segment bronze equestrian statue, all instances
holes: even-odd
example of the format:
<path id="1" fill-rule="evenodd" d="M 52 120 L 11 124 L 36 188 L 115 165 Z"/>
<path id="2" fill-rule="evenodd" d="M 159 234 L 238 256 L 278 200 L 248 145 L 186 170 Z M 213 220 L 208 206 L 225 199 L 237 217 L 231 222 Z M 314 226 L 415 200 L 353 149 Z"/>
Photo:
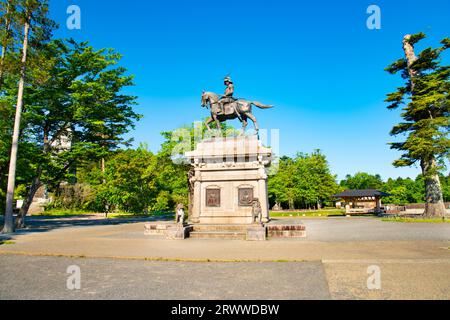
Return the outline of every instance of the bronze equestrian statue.
<path id="1" fill-rule="evenodd" d="M 255 127 L 256 133 L 258 133 L 259 129 L 256 117 L 252 113 L 252 105 L 253 105 L 261 109 L 269 109 L 274 107 L 272 106 L 263 104 L 259 102 L 233 98 L 234 86 L 230 77 L 226 77 L 224 81 L 226 88 L 225 95 L 220 98 L 217 94 L 210 92 L 203 92 L 201 102 L 202 107 L 209 107 L 211 112 L 211 117 L 204 123 L 210 132 L 211 130 L 210 123 L 215 122 L 219 131 L 221 128 L 220 124 L 228 120 L 232 120 L 238 118 L 242 123 L 242 129 L 244 133 L 248 123 L 248 119 L 252 120 Z"/>
<path id="2" fill-rule="evenodd" d="M 220 112 L 223 113 L 225 112 L 224 106 L 226 105 L 224 104 L 230 103 L 235 101 L 237 100 L 233 97 L 234 91 L 234 84 L 230 77 L 228 75 L 224 80 L 224 84 L 226 87 L 225 91 L 224 96 L 220 98 L 219 102 L 220 108 L 221 109 Z"/>

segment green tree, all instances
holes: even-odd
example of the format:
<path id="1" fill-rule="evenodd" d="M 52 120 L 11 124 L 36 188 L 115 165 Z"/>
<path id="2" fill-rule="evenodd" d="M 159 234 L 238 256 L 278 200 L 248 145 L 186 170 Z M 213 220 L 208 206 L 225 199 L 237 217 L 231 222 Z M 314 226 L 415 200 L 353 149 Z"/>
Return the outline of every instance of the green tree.
<path id="1" fill-rule="evenodd" d="M 437 48 L 426 48 L 419 55 L 415 55 L 414 46 L 426 36 L 422 33 L 405 36 L 403 42 L 405 57 L 391 64 L 386 70 L 392 74 L 400 73 L 406 83 L 395 92 L 389 94 L 386 100 L 389 104 L 388 109 L 403 107 L 402 116 L 404 121 L 393 128 L 391 132 L 392 136 L 405 135 L 406 141 L 392 143 L 390 148 L 402 151 L 402 157 L 394 162 L 394 166 L 400 167 L 413 165 L 419 162 L 425 181 L 426 205 L 425 216 L 443 216 L 445 212 L 441 185 L 439 178 L 439 173 L 449 155 L 450 143 L 448 138 L 450 99 L 450 67 L 441 65 L 440 55 L 450 47 L 450 39 L 441 40 L 442 46 Z"/>
<path id="2" fill-rule="evenodd" d="M 336 193 L 337 189 L 336 177 L 330 173 L 329 165 L 325 157 L 319 149 L 310 154 L 299 153 L 294 160 L 296 167 L 296 172 L 294 178 L 296 189 L 296 200 L 300 203 L 302 207 L 307 208 L 313 207 L 320 208 L 325 202 L 329 202 L 333 194 Z"/>
<path id="3" fill-rule="evenodd" d="M 385 198 L 384 201 L 386 203 L 390 203 L 398 205 L 402 205 L 414 203 L 423 203 L 425 198 L 424 190 L 423 185 L 423 181 L 420 176 L 415 180 L 408 178 L 405 179 L 401 178 L 394 179 L 390 178 L 386 182 L 381 189 L 383 191 L 387 193 L 391 194 L 391 196 Z"/>
<path id="4" fill-rule="evenodd" d="M 317 202 L 317 206 L 318 208 L 327 204 L 331 204 L 332 196 L 339 191 L 339 187 L 336 181 L 338 176 L 332 174 L 326 156 L 319 150 L 315 150 L 311 155 L 309 161 L 309 168 L 312 173 L 313 177 L 313 182 L 315 186 Z"/>
<path id="5" fill-rule="evenodd" d="M 183 126 L 172 131 L 162 132 L 164 140 L 157 155 L 160 174 L 158 177 L 161 192 L 158 196 L 158 209 L 167 208 L 173 209 L 176 204 L 181 203 L 186 206 L 190 203 L 189 198 L 193 194 L 190 191 L 188 177 L 192 166 L 184 161 L 184 153 L 195 149 L 198 142 L 205 138 L 210 137 L 211 133 L 207 131 L 203 123 L 196 123 Z M 221 123 L 221 135 L 226 137 L 235 136 L 239 134 L 238 130 L 226 123 Z"/>
<path id="6" fill-rule="evenodd" d="M 445 202 L 450 202 L 450 174 L 446 176 L 441 176 L 442 190 L 443 194 L 443 198 Z"/>
<path id="7" fill-rule="evenodd" d="M 189 189 L 188 174 L 191 166 L 181 160 L 180 155 L 194 147 L 197 141 L 193 138 L 197 135 L 200 140 L 206 132 L 199 126 L 185 126 L 175 130 L 161 133 L 165 139 L 158 153 L 154 154 L 149 151 L 146 145 L 142 145 L 137 149 L 119 150 L 103 154 L 104 162 L 104 171 L 102 161 L 92 161 L 77 166 L 76 175 L 77 184 L 65 185 L 55 189 L 55 200 L 52 206 L 56 207 L 78 209 L 86 209 L 98 211 L 108 211 L 117 210 L 135 213 L 155 211 L 170 211 L 179 203 L 188 204 Z M 235 133 L 233 129 L 223 124 L 223 132 L 229 131 Z M 87 190 L 91 194 L 84 194 Z"/>
<path id="8" fill-rule="evenodd" d="M 318 149 L 311 154 L 298 153 L 295 158 L 283 157 L 279 160 L 278 172 L 269 178 L 268 192 L 271 203 L 283 204 L 287 203 L 288 207 L 292 210 L 296 208 L 309 208 L 314 207 L 318 208 L 330 202 L 333 194 L 337 192 L 338 188 L 335 176 L 331 174 L 328 163 L 325 157 Z"/>
<path id="9" fill-rule="evenodd" d="M 116 208 L 128 212 L 138 213 L 147 212 L 154 203 L 158 193 L 158 186 L 156 182 L 159 171 L 157 157 L 147 150 L 145 146 L 142 146 L 136 150 L 131 149 L 118 151 L 111 157 L 107 158 L 105 169 L 105 183 L 101 179 L 95 187 L 97 208 L 103 208 L 106 204 L 109 209 Z"/>
<path id="10" fill-rule="evenodd" d="M 12 131 L 12 120 L 14 116 L 11 107 L 13 103 L 12 99 L 7 100 L 4 96 L 3 84 L 5 75 L 8 75 L 9 66 L 14 65 L 13 61 L 14 51 L 12 50 L 17 43 L 19 33 L 16 27 L 18 22 L 17 8 L 17 4 L 15 0 L 8 0 L 4 1 L 0 1 L 0 43 L 1 47 L 0 68 L 0 209 L 2 213 L 5 207 L 7 171 L 9 166 L 10 150 Z"/>
<path id="11" fill-rule="evenodd" d="M 286 156 L 282 157 L 278 160 L 278 169 L 277 173 L 270 177 L 268 181 L 268 187 L 269 201 L 273 204 L 277 204 L 280 208 L 283 203 L 287 203 L 290 209 L 295 209 L 295 196 L 294 173 L 295 172 L 294 163 L 292 159 Z"/>
<path id="12" fill-rule="evenodd" d="M 9 162 L 8 181 L 6 195 L 5 224 L 4 223 L 3 233 L 9 233 L 14 231 L 13 215 L 13 201 L 16 178 L 17 160 L 21 122 L 27 67 L 27 60 L 30 42 L 34 41 L 34 45 L 38 46 L 48 40 L 52 30 L 55 26 L 54 22 L 47 18 L 48 12 L 48 4 L 47 0 L 20 0 L 17 7 L 12 1 L 8 2 L 6 7 L 4 37 L 3 38 L 3 49 L 1 61 L 1 80 L 3 82 L 4 66 L 9 40 L 15 38 L 12 32 L 13 21 L 14 17 L 13 13 L 17 13 L 18 19 L 24 27 L 21 51 L 21 58 L 19 72 L 19 82 L 17 94 L 16 110 L 12 137 L 11 150 Z"/>
<path id="13" fill-rule="evenodd" d="M 353 190 L 375 189 L 379 189 L 383 186 L 383 182 L 379 174 L 373 175 L 363 172 L 359 172 L 354 175 L 347 175 L 345 179 L 341 180 L 340 184 L 342 188 Z"/>
<path id="14" fill-rule="evenodd" d="M 3 83 L 5 72 L 7 67 L 11 62 L 7 63 L 7 59 L 10 58 L 11 49 L 16 44 L 19 33 L 17 29 L 19 15 L 17 13 L 17 0 L 4 0 L 0 2 L 0 10 L 1 14 L 0 23 L 0 44 L 2 48 L 1 50 L 0 65 L 0 90 Z"/>
<path id="15" fill-rule="evenodd" d="M 73 40 L 63 41 L 57 40 L 45 45 L 39 57 L 41 68 L 32 70 L 30 77 L 32 82 L 24 98 L 26 109 L 24 113 L 24 124 L 22 140 L 37 147 L 34 175 L 17 222 L 18 227 L 22 227 L 28 210 L 36 191 L 43 185 L 55 190 L 62 181 L 70 181 L 74 174 L 74 168 L 84 165 L 86 161 L 102 158 L 108 150 L 116 149 L 119 144 L 128 144 L 122 137 L 131 128 L 139 117 L 132 109 L 135 97 L 123 94 L 122 89 L 132 85 L 132 77 L 125 74 L 125 68 L 116 66 L 121 57 L 111 49 L 95 50 L 86 43 L 77 43 Z"/>

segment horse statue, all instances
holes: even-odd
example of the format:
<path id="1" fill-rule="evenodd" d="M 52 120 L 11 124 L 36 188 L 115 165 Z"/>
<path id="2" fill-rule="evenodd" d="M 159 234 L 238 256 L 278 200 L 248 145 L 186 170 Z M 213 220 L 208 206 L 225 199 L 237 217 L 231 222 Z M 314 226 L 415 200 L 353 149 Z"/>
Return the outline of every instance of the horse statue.
<path id="1" fill-rule="evenodd" d="M 244 133 L 248 123 L 248 118 L 253 121 L 256 133 L 260 132 L 259 131 L 258 123 L 256 117 L 252 113 L 252 105 L 253 105 L 261 109 L 269 109 L 275 106 L 265 105 L 259 102 L 253 101 L 249 101 L 242 99 L 238 99 L 230 103 L 224 105 L 223 113 L 219 104 L 220 97 L 217 94 L 210 92 L 203 92 L 201 102 L 202 107 L 208 108 L 209 106 L 211 112 L 211 116 L 205 123 L 208 130 L 211 131 L 209 124 L 215 122 L 219 131 L 221 128 L 220 124 L 228 120 L 232 120 L 238 118 L 242 124 L 242 129 Z"/>

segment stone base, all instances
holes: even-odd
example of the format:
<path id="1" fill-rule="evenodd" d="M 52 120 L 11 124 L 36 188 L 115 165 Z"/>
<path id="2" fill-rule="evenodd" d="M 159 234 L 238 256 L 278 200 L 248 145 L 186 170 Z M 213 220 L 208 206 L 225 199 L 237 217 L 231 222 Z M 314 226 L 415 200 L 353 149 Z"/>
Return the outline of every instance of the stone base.
<path id="1" fill-rule="evenodd" d="M 249 241 L 265 241 L 267 238 L 267 228 L 263 226 L 253 226 L 248 228 L 247 229 L 247 233 L 246 240 Z"/>
<path id="2" fill-rule="evenodd" d="M 269 216 L 267 185 L 268 176 L 267 172 L 272 159 L 272 150 L 263 146 L 256 135 L 244 136 L 237 137 L 205 139 L 198 143 L 196 149 L 185 154 L 192 166 L 190 181 L 193 192 L 191 202 L 192 210 L 189 222 L 194 224 L 227 225 L 251 225 L 253 221 L 254 201 L 258 200 L 263 222 L 268 222 Z"/>
<path id="3" fill-rule="evenodd" d="M 199 221 L 201 222 L 197 224 L 206 225 L 249 225 L 251 224 L 253 219 L 251 215 L 245 216 L 238 216 L 227 213 L 225 213 L 220 216 L 202 216 Z"/>
<path id="4" fill-rule="evenodd" d="M 268 236 L 271 238 L 305 238 L 306 236 L 306 229 L 304 225 L 270 225 L 267 227 L 268 231 Z"/>
<path id="5" fill-rule="evenodd" d="M 273 238 L 306 238 L 306 229 L 304 225 L 300 224 L 273 224 L 269 223 L 264 226 L 255 224 L 251 225 L 245 225 L 219 224 L 215 225 L 211 224 L 198 224 L 181 226 L 173 223 L 159 224 L 149 224 L 144 225 L 145 231 L 145 235 L 154 236 L 160 236 L 170 240 L 182 240 L 187 238 L 202 239 L 226 239 L 233 240 L 264 241 Z"/>
<path id="6" fill-rule="evenodd" d="M 170 224 L 151 224 L 149 223 L 144 225 L 144 233 L 146 236 L 157 235 L 164 236 L 169 225 Z"/>
<path id="7" fill-rule="evenodd" d="M 246 240 L 246 225 L 222 224 L 193 224 L 193 230 L 190 234 L 190 238 L 197 239 L 216 239 L 239 240 Z"/>
<path id="8" fill-rule="evenodd" d="M 166 239 L 171 240 L 183 240 L 189 237 L 190 232 L 193 228 L 190 226 L 180 226 L 176 225 L 170 227 L 166 229 L 165 235 Z"/>
<path id="9" fill-rule="evenodd" d="M 144 234 L 147 236 L 162 236 L 170 240 L 182 240 L 188 238 L 190 233 L 192 230 L 192 226 L 181 226 L 177 224 L 146 224 L 144 227 Z"/>

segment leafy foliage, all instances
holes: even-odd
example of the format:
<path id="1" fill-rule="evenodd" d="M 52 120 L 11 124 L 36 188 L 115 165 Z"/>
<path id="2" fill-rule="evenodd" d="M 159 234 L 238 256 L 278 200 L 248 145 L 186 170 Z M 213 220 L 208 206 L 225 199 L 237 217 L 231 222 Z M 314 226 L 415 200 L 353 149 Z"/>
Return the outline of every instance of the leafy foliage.
<path id="1" fill-rule="evenodd" d="M 55 40 L 42 47 L 39 55 L 34 58 L 40 60 L 40 68 L 29 68 L 27 73 L 28 85 L 24 98 L 23 127 L 21 131 L 21 144 L 19 150 L 19 166 L 23 164 L 19 171 L 23 177 L 19 176 L 17 182 L 30 184 L 36 177 L 40 183 L 45 185 L 51 190 L 55 190 L 63 181 L 70 182 L 75 178 L 77 168 L 81 168 L 92 161 L 100 159 L 121 145 L 126 145 L 130 142 L 123 139 L 123 135 L 129 131 L 140 116 L 133 111 L 135 97 L 123 94 L 122 89 L 132 85 L 132 77 L 127 75 L 125 69 L 117 66 L 121 56 L 110 49 L 95 50 L 86 43 L 77 43 L 72 40 Z M 11 106 L 10 99 L 16 95 L 15 85 L 11 85 L 5 80 L 4 93 L 0 100 L 0 105 Z M 6 168 L 9 144 L 1 145 L 0 166 Z M 4 134 L 8 137 L 12 126 L 5 118 L 11 113 L 10 108 L 4 107 L 5 121 L 0 124 L 5 127 Z"/>
<path id="2" fill-rule="evenodd" d="M 381 190 L 392 195 L 382 200 L 387 203 L 399 205 L 403 205 L 413 203 L 421 203 L 425 202 L 424 182 L 422 176 L 418 176 L 415 180 L 408 178 L 404 179 L 400 178 L 395 179 L 389 178 L 386 183 L 383 184 Z"/>
<path id="3" fill-rule="evenodd" d="M 406 80 L 405 84 L 395 92 L 388 95 L 386 100 L 389 104 L 388 109 L 394 109 L 402 107 L 402 115 L 403 121 L 392 129 L 391 135 L 396 136 L 401 135 L 407 138 L 403 141 L 391 143 L 391 148 L 402 152 L 402 156 L 393 163 L 396 167 L 410 166 L 419 162 L 424 178 L 426 206 L 424 215 L 428 217 L 444 216 L 446 211 L 443 201 L 443 194 L 439 178 L 439 174 L 445 166 L 450 154 L 450 140 L 448 134 L 450 123 L 450 66 L 441 65 L 441 54 L 449 48 L 450 39 L 446 38 L 441 41 L 442 46 L 437 48 L 426 48 L 416 56 L 414 46 L 426 36 L 422 33 L 412 35 L 405 35 L 403 42 L 403 46 L 405 54 L 405 58 L 393 63 L 386 70 L 392 74 L 401 73 L 402 78 Z"/>
<path id="4" fill-rule="evenodd" d="M 449 39 L 444 39 L 440 48 L 427 48 L 420 53 L 415 61 L 409 67 L 406 58 L 400 59 L 389 66 L 386 70 L 392 74 L 400 73 L 406 81 L 405 85 L 397 89 L 397 91 L 389 94 L 386 100 L 389 104 L 388 109 L 394 109 L 402 107 L 402 116 L 404 121 L 393 128 L 391 132 L 392 136 L 405 135 L 407 140 L 400 142 L 395 142 L 391 144 L 392 149 L 403 151 L 402 157 L 394 162 L 394 166 L 410 166 L 416 163 L 435 158 L 443 165 L 444 160 L 449 158 L 450 142 L 448 138 L 450 103 L 450 66 L 442 66 L 440 58 L 442 52 L 448 49 Z M 415 45 L 426 36 L 422 33 L 411 36 L 409 43 Z M 411 77 L 410 69 L 414 70 L 415 77 Z"/>
<path id="5" fill-rule="evenodd" d="M 340 182 L 341 187 L 345 189 L 355 190 L 372 189 L 379 189 L 383 186 L 383 182 L 380 175 L 376 174 L 377 175 L 371 175 L 367 173 L 362 172 L 358 172 L 353 176 L 347 175 L 345 179 Z"/>
<path id="6" fill-rule="evenodd" d="M 14 107 L 18 97 L 17 84 L 23 70 L 27 71 L 26 76 L 30 77 L 31 71 L 40 69 L 41 65 L 37 63 L 41 47 L 48 42 L 56 25 L 48 16 L 48 0 L 1 0 L 0 5 L 0 44 L 1 48 L 0 69 L 0 192 L 0 205 L 3 210 L 7 177 L 6 172 L 8 171 L 14 113 Z M 22 155 L 18 160 L 16 169 L 17 175 L 16 180 L 18 184 L 31 180 L 32 172 L 35 168 L 35 154 L 36 146 L 29 142 L 21 139 L 19 145 Z M 31 29 L 25 38 L 24 25 L 30 25 Z M 21 63 L 23 49 L 26 53 L 28 58 Z M 22 46 L 26 38 L 28 41 L 28 47 Z"/>
<path id="7" fill-rule="evenodd" d="M 277 173 L 269 179 L 269 199 L 272 205 L 275 204 L 281 205 L 290 209 L 320 207 L 324 205 L 329 204 L 332 199 L 332 195 L 338 191 L 338 186 L 336 182 L 336 177 L 331 174 L 328 163 L 325 156 L 318 149 L 310 154 L 298 153 L 295 158 L 284 157 L 279 160 L 279 168 Z"/>

